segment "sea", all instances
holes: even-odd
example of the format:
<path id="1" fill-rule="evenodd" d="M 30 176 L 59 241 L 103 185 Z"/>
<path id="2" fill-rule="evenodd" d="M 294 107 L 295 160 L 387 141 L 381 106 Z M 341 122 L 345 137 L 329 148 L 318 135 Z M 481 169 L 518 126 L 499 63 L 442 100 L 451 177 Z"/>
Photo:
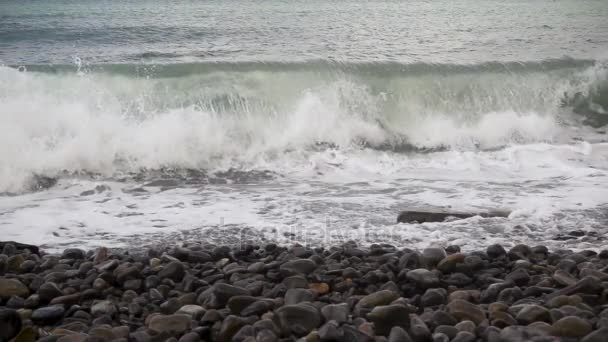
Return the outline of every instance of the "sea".
<path id="1" fill-rule="evenodd" d="M 217 244 L 300 244 L 317 247 L 353 241 L 361 245 L 384 244 L 413 248 L 456 245 L 469 250 L 495 243 L 511 246 L 521 243 L 571 249 L 599 249 L 608 245 L 608 0 L 185 0 L 0 0 L 0 239 L 35 244 L 47 249 L 111 247 L 129 249 L 186 243 Z M 400 210 L 511 211 L 508 217 L 481 217 L 422 223 L 396 223 Z"/>

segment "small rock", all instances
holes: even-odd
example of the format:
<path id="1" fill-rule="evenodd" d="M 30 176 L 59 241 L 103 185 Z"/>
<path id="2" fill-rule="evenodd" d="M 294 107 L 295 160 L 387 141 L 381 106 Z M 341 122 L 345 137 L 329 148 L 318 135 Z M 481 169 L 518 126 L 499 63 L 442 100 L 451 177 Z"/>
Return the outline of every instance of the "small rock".
<path id="1" fill-rule="evenodd" d="M 439 285 L 439 279 L 437 275 L 429 270 L 420 268 L 407 272 L 406 277 L 418 287 L 424 289 L 436 287 Z"/>
<path id="2" fill-rule="evenodd" d="M 101 315 L 106 315 L 113 316 L 117 311 L 115 304 L 111 301 L 107 300 L 103 300 L 95 303 L 91 306 L 91 314 L 96 317 L 103 316 Z"/>
<path id="3" fill-rule="evenodd" d="M 177 261 L 173 261 L 164 266 L 162 270 L 157 274 L 161 278 L 168 278 L 174 281 L 181 281 L 185 274 L 185 267 L 181 262 Z"/>
<path id="4" fill-rule="evenodd" d="M 608 335 L 608 328 L 602 328 L 590 333 L 584 337 L 581 341 L 582 342 L 605 342 Z"/>
<path id="5" fill-rule="evenodd" d="M 498 244 L 487 246 L 486 253 L 491 259 L 496 259 L 507 254 L 505 249 L 500 245 Z"/>
<path id="6" fill-rule="evenodd" d="M 26 286 L 18 280 L 14 279 L 0 278 L 0 298 L 7 299 L 13 296 L 17 296 L 23 298 L 27 298 L 29 294 L 29 290 L 27 286 Z"/>
<path id="7" fill-rule="evenodd" d="M 321 295 L 326 294 L 330 291 L 329 285 L 326 283 L 311 283 L 310 285 L 309 283 L 309 288 L 313 291 Z"/>
<path id="8" fill-rule="evenodd" d="M 445 303 L 447 298 L 447 291 L 442 288 L 436 288 L 432 289 L 428 289 L 424 294 L 421 299 L 421 305 L 424 307 L 435 306 L 440 305 Z"/>
<path id="9" fill-rule="evenodd" d="M 217 283 L 213 288 L 213 293 L 217 299 L 219 303 L 226 305 L 229 299 L 235 296 L 249 296 L 251 295 L 250 291 L 244 288 L 223 283 Z"/>
<path id="10" fill-rule="evenodd" d="M 333 304 L 327 305 L 321 308 L 321 312 L 326 321 L 335 321 L 338 323 L 343 323 L 348 320 L 349 310 L 348 306 L 345 302 L 340 304 Z"/>
<path id="11" fill-rule="evenodd" d="M 465 255 L 461 253 L 454 253 L 441 260 L 437 266 L 437 269 L 443 273 L 450 273 L 455 271 L 458 264 L 463 263 L 465 260 Z"/>
<path id="12" fill-rule="evenodd" d="M 311 260 L 307 259 L 295 259 L 286 262 L 280 266 L 280 270 L 289 274 L 307 274 L 313 272 L 317 268 L 317 264 Z"/>
<path id="13" fill-rule="evenodd" d="M 444 249 L 442 248 L 433 247 L 431 248 L 425 248 L 422 253 L 422 257 L 427 267 L 432 268 L 436 266 L 440 261 L 444 259 L 447 255 Z"/>
<path id="14" fill-rule="evenodd" d="M 297 304 L 301 302 L 312 302 L 316 296 L 309 290 L 298 288 L 296 289 L 290 289 L 286 291 L 285 298 L 285 304 L 288 305 Z"/>
<path id="15" fill-rule="evenodd" d="M 178 314 L 170 315 L 164 315 L 158 314 L 151 318 L 148 323 L 148 328 L 152 331 L 159 333 L 174 333 L 181 334 L 190 328 L 191 320 L 190 316 Z"/>
<path id="16" fill-rule="evenodd" d="M 43 325 L 52 324 L 58 321 L 64 316 L 65 310 L 60 304 L 55 306 L 50 306 L 37 309 L 33 311 L 32 315 L 32 319 L 35 323 L 39 325 Z"/>
<path id="17" fill-rule="evenodd" d="M 465 331 L 461 331 L 453 338 L 451 342 L 475 342 L 477 339 L 475 335 L 471 332 Z"/>
<path id="18" fill-rule="evenodd" d="M 466 320 L 464 321 L 462 321 L 456 324 L 455 327 L 457 330 L 462 332 L 463 331 L 474 333 L 476 326 L 472 321 Z"/>
<path id="19" fill-rule="evenodd" d="M 303 336 L 320 325 L 321 319 L 319 312 L 314 306 L 306 303 L 300 303 L 302 304 L 290 305 L 286 305 L 281 307 L 277 310 L 275 312 L 284 330 L 289 331 L 298 336 Z"/>
<path id="20" fill-rule="evenodd" d="M 546 340 L 542 339 L 540 340 L 537 338 L 548 335 L 546 333 L 540 330 L 535 329 L 523 326 L 511 326 L 503 329 L 500 333 L 500 342 L 530 341 L 553 341 L 551 340 Z"/>
<path id="21" fill-rule="evenodd" d="M 568 316 L 560 319 L 552 325 L 552 330 L 551 328 L 552 335 L 562 337 L 580 338 L 588 334 L 593 330 L 591 324 L 581 318 L 574 316 Z"/>
<path id="22" fill-rule="evenodd" d="M 81 260 L 85 258 L 85 254 L 83 250 L 76 248 L 69 248 L 65 250 L 64 250 L 62 254 L 62 259 L 74 259 Z"/>
<path id="23" fill-rule="evenodd" d="M 452 315 L 458 319 L 463 320 L 472 320 L 475 324 L 479 324 L 486 318 L 485 313 L 480 307 L 469 302 L 464 300 L 457 299 L 450 302 L 447 306 L 448 310 Z"/>
<path id="24" fill-rule="evenodd" d="M 400 298 L 398 294 L 392 291 L 388 290 L 382 290 L 377 292 L 370 294 L 360 299 L 357 303 L 355 309 L 355 313 L 360 316 L 363 316 L 372 310 L 375 306 L 385 305 L 389 304 L 398 298 Z"/>
<path id="25" fill-rule="evenodd" d="M 244 295 L 232 296 L 228 301 L 227 306 L 233 314 L 237 315 L 241 315 L 241 312 L 250 305 L 258 300 L 256 297 Z"/>
<path id="26" fill-rule="evenodd" d="M 3 308 L 0 308 L 0 341 L 9 341 L 18 334 L 21 330 L 22 324 L 20 315 L 15 310 Z"/>
<path id="27" fill-rule="evenodd" d="M 329 321 L 323 325 L 318 331 L 319 337 L 323 340 L 334 341 L 343 339 L 344 333 L 340 328 L 337 322 L 333 321 Z"/>
<path id="28" fill-rule="evenodd" d="M 449 313 L 445 311 L 438 310 L 433 312 L 431 318 L 431 322 L 433 326 L 439 326 L 444 325 L 449 326 L 453 326 L 458 323 L 458 321 L 454 316 Z M 451 337 L 453 336 L 447 335 Z"/>
<path id="29" fill-rule="evenodd" d="M 523 308 L 517 313 L 516 320 L 525 325 L 535 322 L 540 321 L 547 322 L 551 322 L 551 318 L 549 310 L 539 305 L 535 305 L 527 305 Z"/>
<path id="30" fill-rule="evenodd" d="M 240 329 L 248 324 L 241 318 L 233 315 L 230 315 L 224 319 L 221 324 L 219 332 L 216 340 L 219 342 L 228 342 L 233 341 L 233 337 L 238 333 Z"/>
<path id="31" fill-rule="evenodd" d="M 416 315 L 412 315 L 410 322 L 409 334 L 414 341 L 429 341 L 432 336 L 430 329 L 428 327 L 420 317 Z"/>
<path id="32" fill-rule="evenodd" d="M 184 305 L 175 313 L 178 314 L 182 314 L 186 315 L 190 317 L 194 320 L 198 320 L 202 318 L 205 313 L 205 309 L 202 307 L 198 305 Z"/>
<path id="33" fill-rule="evenodd" d="M 575 285 L 577 281 L 574 277 L 564 270 L 559 269 L 554 272 L 554 273 L 552 277 L 555 282 L 563 286 L 570 286 Z"/>
<path id="34" fill-rule="evenodd" d="M 199 334 L 193 332 L 189 332 L 182 336 L 179 340 L 179 342 L 197 342 L 201 341 Z"/>
<path id="35" fill-rule="evenodd" d="M 410 325 L 409 311 L 405 306 L 394 304 L 393 305 L 377 306 L 367 315 L 367 318 L 374 323 L 375 330 L 377 334 L 387 336 L 390 332 L 392 327 L 399 326 L 408 329 Z"/>
<path id="36" fill-rule="evenodd" d="M 412 342 L 412 340 L 408 333 L 402 328 L 398 326 L 396 326 L 392 328 L 388 337 L 388 342 Z"/>

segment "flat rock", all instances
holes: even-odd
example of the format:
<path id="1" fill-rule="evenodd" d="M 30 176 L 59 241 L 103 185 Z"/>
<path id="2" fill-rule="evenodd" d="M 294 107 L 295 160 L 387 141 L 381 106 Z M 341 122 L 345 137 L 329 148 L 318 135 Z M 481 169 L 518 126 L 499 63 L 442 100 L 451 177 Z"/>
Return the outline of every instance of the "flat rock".
<path id="1" fill-rule="evenodd" d="M 507 217 L 510 215 L 510 211 L 502 210 L 494 210 L 475 212 L 464 212 L 439 208 L 428 208 L 426 209 L 419 209 L 405 210 L 400 212 L 397 219 L 397 223 L 414 223 L 437 222 L 442 222 L 449 218 L 464 219 L 476 216 L 486 217 Z"/>

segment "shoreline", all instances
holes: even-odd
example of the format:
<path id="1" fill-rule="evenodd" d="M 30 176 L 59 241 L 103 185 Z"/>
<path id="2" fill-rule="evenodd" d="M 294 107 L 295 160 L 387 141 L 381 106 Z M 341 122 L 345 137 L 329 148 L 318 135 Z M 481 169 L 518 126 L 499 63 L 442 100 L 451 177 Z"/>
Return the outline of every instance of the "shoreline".
<path id="1" fill-rule="evenodd" d="M 27 341 L 112 341 L 457 341 L 579 341 L 588 342 L 603 341 L 608 331 L 608 247 L 600 251 L 549 250 L 543 246 L 517 245 L 507 250 L 499 245 L 490 245 L 483 250 L 461 252 L 459 246 L 436 247 L 417 250 L 382 244 L 361 247 L 352 242 L 325 248 L 312 248 L 296 245 L 285 247 L 270 243 L 262 245 L 244 245 L 240 248 L 190 244 L 179 247 L 148 248 L 145 254 L 99 248 L 95 251 L 69 248 L 58 254 L 48 254 L 34 246 L 4 242 L 0 247 L 0 341 Z"/>

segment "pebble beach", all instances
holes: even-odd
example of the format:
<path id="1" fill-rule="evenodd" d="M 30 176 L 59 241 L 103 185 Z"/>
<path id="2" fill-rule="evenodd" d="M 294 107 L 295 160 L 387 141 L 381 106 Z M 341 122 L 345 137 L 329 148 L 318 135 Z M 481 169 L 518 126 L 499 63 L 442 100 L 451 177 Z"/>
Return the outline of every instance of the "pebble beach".
<path id="1" fill-rule="evenodd" d="M 66 249 L 60 254 L 47 254 L 34 246 L 4 242 L 0 259 L 0 341 L 260 341 L 365 341 L 464 342 L 569 341 L 604 342 L 608 333 L 608 249 L 593 251 L 550 250 L 542 246 L 517 245 L 507 250 L 500 245 L 490 245 L 484 250 L 462 253 L 458 246 L 416 250 L 381 244 L 362 247 L 353 242 L 329 248 L 316 248 L 308 246 L 247 245 L 236 248 L 212 245 L 186 244 L 180 247 L 151 248 L 142 253 L 131 254 L 127 251 Z"/>

